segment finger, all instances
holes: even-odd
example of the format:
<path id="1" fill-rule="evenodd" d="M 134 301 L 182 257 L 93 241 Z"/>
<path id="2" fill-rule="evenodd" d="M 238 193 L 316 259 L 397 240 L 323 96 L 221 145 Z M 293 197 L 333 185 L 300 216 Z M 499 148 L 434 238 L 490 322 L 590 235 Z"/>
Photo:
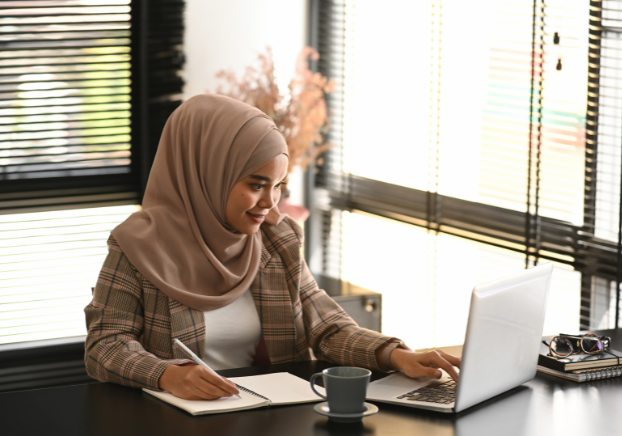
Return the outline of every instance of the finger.
<path id="1" fill-rule="evenodd" d="M 218 383 L 225 384 L 219 376 L 213 374 L 205 368 L 197 365 L 191 368 L 184 378 L 183 385 L 187 395 L 193 395 L 203 399 L 214 399 L 233 395 L 215 384 Z"/>
<path id="2" fill-rule="evenodd" d="M 457 382 L 459 378 L 458 374 L 454 366 L 438 353 L 431 352 L 431 357 L 432 361 L 431 364 L 435 365 L 439 368 L 445 370 L 451 377 L 453 379 Z"/>
<path id="3" fill-rule="evenodd" d="M 445 370 L 453 379 L 457 381 L 458 375 L 454 368 L 452 364 L 451 364 L 441 356 L 440 350 L 435 350 L 425 354 L 425 358 L 420 362 L 427 367 L 435 368 L 439 368 Z"/>
<path id="4" fill-rule="evenodd" d="M 425 376 L 435 379 L 439 379 L 442 375 L 442 372 L 438 369 L 434 367 L 427 367 L 423 366 L 421 369 L 421 373 L 422 371 Z"/>
<path id="5" fill-rule="evenodd" d="M 224 377 L 219 377 L 219 382 L 218 386 L 222 389 L 232 394 L 233 395 L 237 395 L 239 394 L 239 390 L 235 384 L 229 380 Z"/>
<path id="6" fill-rule="evenodd" d="M 231 382 L 202 368 L 203 370 L 200 374 L 201 378 L 206 381 L 210 385 L 211 389 L 207 390 L 205 388 L 205 384 L 202 390 L 203 390 L 214 395 L 225 396 L 230 396 L 239 394 L 239 392 L 235 385 Z"/>
<path id="7" fill-rule="evenodd" d="M 174 390 L 171 393 L 181 398 L 192 400 L 214 400 L 223 397 L 223 395 L 216 393 L 217 394 L 212 393 L 214 387 L 199 377 L 193 376 L 185 378 L 182 383 L 176 386 Z"/>
<path id="8" fill-rule="evenodd" d="M 211 400 L 231 396 L 231 394 L 214 385 L 209 381 L 202 377 L 203 374 L 197 373 L 186 379 L 184 389 L 186 393 L 185 398 L 195 397 L 195 399 Z"/>
<path id="9" fill-rule="evenodd" d="M 192 387 L 192 394 L 202 399 L 211 400 L 220 398 L 225 397 L 231 397 L 231 394 L 217 387 L 203 379 L 202 379 L 196 383 Z"/>
<path id="10" fill-rule="evenodd" d="M 461 358 L 452 355 L 445 352 L 441 350 L 437 350 L 441 355 L 444 359 L 451 363 L 451 364 L 460 368 L 461 364 Z"/>
<path id="11" fill-rule="evenodd" d="M 208 394 L 203 392 L 199 392 L 199 395 L 197 395 L 191 394 L 186 397 L 186 399 L 193 400 L 210 400 L 210 401 L 219 399 L 220 397 Z"/>
<path id="12" fill-rule="evenodd" d="M 239 391 L 235 383 L 231 381 L 225 377 L 221 377 L 224 381 L 230 384 L 231 386 L 235 388 L 236 392 L 235 392 L 236 394 L 240 392 Z"/>

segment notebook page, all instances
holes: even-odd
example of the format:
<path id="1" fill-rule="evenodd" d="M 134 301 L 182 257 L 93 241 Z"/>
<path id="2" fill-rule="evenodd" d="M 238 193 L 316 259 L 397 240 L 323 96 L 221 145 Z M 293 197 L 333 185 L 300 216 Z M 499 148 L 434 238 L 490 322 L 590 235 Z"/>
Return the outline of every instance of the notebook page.
<path id="1" fill-rule="evenodd" d="M 279 405 L 326 401 L 313 392 L 308 381 L 293 375 L 285 372 L 244 377 L 232 377 L 227 379 L 268 398 L 272 401 L 271 405 Z M 318 392 L 325 393 L 324 388 L 317 386 Z"/>
<path id="2" fill-rule="evenodd" d="M 221 413 L 258 407 L 262 405 L 269 405 L 267 401 L 248 393 L 240 392 L 241 399 L 236 397 L 225 397 L 215 400 L 188 400 L 177 397 L 168 392 L 160 392 L 144 389 L 143 391 L 158 398 L 182 409 L 194 415 L 202 414 Z"/>

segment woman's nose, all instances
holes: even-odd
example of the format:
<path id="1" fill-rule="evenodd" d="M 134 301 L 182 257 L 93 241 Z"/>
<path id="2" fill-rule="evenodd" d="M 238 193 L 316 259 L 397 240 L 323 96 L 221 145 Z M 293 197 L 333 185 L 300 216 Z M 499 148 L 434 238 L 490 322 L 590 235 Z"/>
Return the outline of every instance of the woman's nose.
<path id="1" fill-rule="evenodd" d="M 260 206 L 263 207 L 270 209 L 271 208 L 276 204 L 276 200 L 277 192 L 273 191 L 266 191 L 265 195 L 262 196 Z"/>

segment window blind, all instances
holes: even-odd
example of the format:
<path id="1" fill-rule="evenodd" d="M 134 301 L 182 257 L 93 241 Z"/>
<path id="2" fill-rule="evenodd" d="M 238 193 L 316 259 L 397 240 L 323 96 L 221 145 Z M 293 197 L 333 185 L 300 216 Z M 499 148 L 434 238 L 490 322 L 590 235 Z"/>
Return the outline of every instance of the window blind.
<path id="1" fill-rule="evenodd" d="M 163 127 L 169 115 L 181 103 L 182 79 L 183 1 L 157 0 L 149 2 L 122 0 L 75 1 L 71 0 L 4 1 L 0 13 L 0 177 L 0 212 L 7 213 L 17 209 L 45 210 L 54 207 L 80 207 L 101 202 L 139 203 Z"/>
<path id="2" fill-rule="evenodd" d="M 139 208 L 131 205 L 61 211 L 0 215 L 0 344 L 7 344 L 86 335 L 83 309 L 91 301 L 91 289 L 95 283 L 107 252 L 106 242 L 112 229 Z"/>
<path id="3" fill-rule="evenodd" d="M 60 343 L 85 334 L 83 308 L 88 302 L 107 250 L 106 244 L 110 231 L 131 213 L 138 210 L 161 132 L 169 115 L 181 102 L 182 85 L 183 0 L 132 1 L 128 0 L 34 0 L 3 2 L 0 12 L 0 123 L 0 343 L 3 347 L 38 347 L 45 341 Z"/>
<path id="4" fill-rule="evenodd" d="M 88 2 L 60 1 L 6 1 L 0 11 L 0 147 L 0 187 L 5 208 L 15 207 L 13 192 L 38 190 L 38 194 L 24 194 L 41 198 L 50 187 L 50 178 L 57 189 L 75 187 L 74 182 L 79 178 L 92 186 L 129 183 L 132 172 L 133 158 L 131 147 L 131 15 L 130 0 L 104 0 Z"/>
<path id="5" fill-rule="evenodd" d="M 590 1 L 589 71 L 588 76 L 589 92 L 586 133 L 585 221 L 581 244 L 581 268 L 585 270 L 582 291 L 584 301 L 588 302 L 582 309 L 582 319 L 589 320 L 592 327 L 619 327 L 619 311 L 620 285 L 622 270 L 621 222 L 620 185 L 622 181 L 622 164 L 620 151 L 622 144 L 620 113 L 622 106 L 620 99 L 621 88 L 619 60 L 622 56 L 622 3 L 618 1 Z"/>
<path id="6" fill-rule="evenodd" d="M 554 261 L 564 279 L 557 279 L 550 308 L 555 325 L 585 329 L 615 327 L 616 272 L 619 202 L 608 201 L 609 219 L 614 228 L 608 243 L 596 234 L 598 216 L 605 220 L 605 198 L 619 198 L 620 170 L 608 179 L 597 166 L 606 159 L 609 166 L 621 167 L 619 153 L 612 159 L 594 148 L 605 119 L 599 111 L 603 77 L 599 32 L 601 3 L 578 1 L 479 1 L 477 6 L 456 1 L 398 2 L 380 6 L 368 1 L 318 1 L 317 43 L 320 53 L 319 70 L 337 82 L 341 91 L 328 99 L 333 114 L 331 140 L 339 145 L 328 154 L 316 180 L 316 191 L 323 224 L 323 249 L 311 267 L 352 280 L 363 286 L 371 273 L 383 278 L 392 272 L 353 260 L 364 248 L 345 250 L 349 240 L 374 238 L 373 219 L 364 232 L 352 237 L 352 219 L 343 217 L 365 214 L 425 229 L 429 238 L 474 243 L 483 250 L 504 250 L 523 260 L 521 268 L 545 261 Z M 404 241 L 385 237 L 383 247 L 366 252 L 372 257 L 399 254 Z M 440 288 L 428 279 L 403 292 L 436 294 Z M 501 275 L 506 272 L 492 262 L 472 267 Z M 431 263 L 440 252 L 413 244 L 410 251 L 425 250 Z M 619 136 L 618 117 L 609 130 Z M 612 141 L 612 149 L 620 150 L 620 139 Z M 422 263 L 411 256 L 412 270 Z M 471 265 L 467 255 L 455 261 Z M 350 265 L 359 265 L 359 278 Z"/>

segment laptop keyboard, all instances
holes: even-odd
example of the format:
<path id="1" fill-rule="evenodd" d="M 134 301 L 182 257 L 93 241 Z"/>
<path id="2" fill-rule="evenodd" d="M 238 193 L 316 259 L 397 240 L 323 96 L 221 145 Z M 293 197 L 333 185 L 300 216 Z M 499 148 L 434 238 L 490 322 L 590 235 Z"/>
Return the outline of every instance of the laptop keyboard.
<path id="1" fill-rule="evenodd" d="M 452 379 L 444 381 L 437 381 L 425 387 L 414 390 L 398 397 L 398 399 L 403 399 L 413 401 L 418 401 L 435 403 L 440 404 L 449 404 L 455 402 L 456 388 L 456 382 Z"/>

